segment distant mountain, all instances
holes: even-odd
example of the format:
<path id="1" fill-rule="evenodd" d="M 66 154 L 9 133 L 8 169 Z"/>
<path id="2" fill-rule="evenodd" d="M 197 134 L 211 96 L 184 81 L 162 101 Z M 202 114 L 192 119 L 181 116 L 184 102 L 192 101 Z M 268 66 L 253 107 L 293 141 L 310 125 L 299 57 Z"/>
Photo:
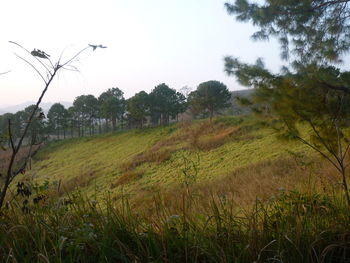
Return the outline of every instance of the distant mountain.
<path id="1" fill-rule="evenodd" d="M 250 96 L 253 92 L 255 90 L 251 89 L 246 89 L 242 90 L 232 91 L 231 93 L 233 97 L 238 97 L 236 96 L 242 97 L 246 97 Z"/>
<path id="2" fill-rule="evenodd" d="M 21 110 L 23 110 L 28 106 L 29 106 L 36 103 L 33 101 L 29 101 L 16 105 L 14 105 L 3 107 L 2 108 L 0 104 L 0 114 L 9 113 L 15 113 Z M 48 112 L 50 108 L 54 103 L 50 102 L 44 102 L 40 104 L 40 106 L 46 114 Z M 62 101 L 58 103 L 60 103 L 66 107 L 64 108 L 70 108 L 68 107 L 72 106 L 72 102 Z"/>
<path id="3" fill-rule="evenodd" d="M 246 114 L 250 112 L 250 109 L 247 107 L 242 106 L 236 101 L 236 97 L 250 97 L 253 92 L 253 89 L 243 89 L 245 90 L 232 91 L 231 94 L 231 102 L 232 104 L 230 108 L 228 110 L 227 108 L 226 114 L 233 115 L 239 115 Z"/>

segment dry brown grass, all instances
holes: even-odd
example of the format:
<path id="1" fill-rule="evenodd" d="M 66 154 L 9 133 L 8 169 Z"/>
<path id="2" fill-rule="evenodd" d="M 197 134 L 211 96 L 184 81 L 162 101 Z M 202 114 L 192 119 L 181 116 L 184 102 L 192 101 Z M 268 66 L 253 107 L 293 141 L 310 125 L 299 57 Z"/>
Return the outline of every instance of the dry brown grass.
<path id="1" fill-rule="evenodd" d="M 246 205 L 254 202 L 258 198 L 265 200 L 277 194 L 282 191 L 286 191 L 295 189 L 312 190 L 312 188 L 319 189 L 321 176 L 325 180 L 333 180 L 334 178 L 329 176 L 325 176 L 325 170 L 329 168 L 328 164 L 323 162 L 321 163 L 318 162 L 309 166 L 300 165 L 292 159 L 281 159 L 273 161 L 268 161 L 245 167 L 236 170 L 224 177 L 209 184 L 200 184 L 195 189 L 205 195 L 209 195 L 213 193 L 217 196 L 225 196 L 233 200 L 238 204 Z M 317 170 L 317 174 L 314 172 Z"/>
<path id="2" fill-rule="evenodd" d="M 247 135 L 253 127 L 248 125 L 249 126 L 233 126 L 229 124 L 223 123 L 215 123 L 207 121 L 209 122 L 204 122 L 199 125 L 189 125 L 183 128 L 183 132 L 184 134 L 182 138 L 187 142 L 187 146 L 183 147 L 186 149 L 205 150 L 209 150 L 217 148 L 221 146 L 229 141 L 234 140 L 251 140 L 257 138 L 251 135 Z"/>
<path id="3" fill-rule="evenodd" d="M 127 184 L 132 182 L 133 181 L 141 178 L 143 174 L 143 172 L 137 171 L 126 171 L 128 172 L 124 172 L 117 180 L 116 183 L 112 183 L 111 185 L 111 189 L 113 189 L 117 187 L 118 186 Z"/>
<path id="4" fill-rule="evenodd" d="M 178 124 L 179 130 L 174 135 L 169 138 L 159 141 L 153 145 L 150 149 L 135 156 L 129 161 L 124 163 L 119 167 L 124 171 L 131 171 L 135 169 L 139 166 L 145 163 L 161 163 L 170 159 L 172 154 L 178 150 L 198 150 L 207 151 L 221 146 L 231 140 L 251 140 L 257 138 L 246 134 L 251 130 L 251 126 L 234 126 L 224 123 L 217 123 L 206 121 L 205 122 L 199 123 L 186 122 Z"/>
<path id="5" fill-rule="evenodd" d="M 158 163 L 158 164 L 168 160 L 171 158 L 171 154 L 176 150 L 172 149 L 154 150 L 153 148 L 145 152 L 139 154 L 135 156 L 132 160 L 121 165 L 121 169 L 124 171 L 130 171 L 145 163 Z"/>
<path id="6" fill-rule="evenodd" d="M 197 145 L 198 149 L 203 150 L 207 150 L 214 149 L 221 146 L 227 142 L 230 138 L 230 136 L 234 134 L 237 130 L 237 127 L 229 127 L 218 131 L 211 136 L 207 138 L 204 138 L 200 140 L 197 140 Z"/>
<path id="7" fill-rule="evenodd" d="M 163 201 L 163 206 L 172 211 L 178 211 L 183 205 L 183 196 L 190 195 L 192 200 L 192 207 L 187 208 L 193 212 L 205 211 L 208 207 L 208 202 L 213 199 L 218 202 L 228 202 L 237 208 L 245 208 L 254 203 L 257 199 L 266 200 L 281 193 L 283 191 L 296 190 L 331 193 L 339 180 L 337 173 L 325 160 L 309 160 L 311 164 L 305 165 L 292 158 L 279 159 L 279 160 L 263 162 L 238 169 L 227 175 L 217 179 L 195 184 L 187 188 L 182 185 L 179 185 L 170 190 L 160 190 Z M 143 191 L 136 195 L 132 203 L 134 208 L 143 210 L 146 209 L 146 213 L 152 214 L 154 208 L 150 207 L 145 208 L 138 205 L 145 202 L 149 202 L 155 197 L 151 194 Z"/>
<path id="8" fill-rule="evenodd" d="M 178 131 L 173 135 L 157 142 L 149 149 L 135 156 L 129 161 L 122 164 L 121 167 L 122 171 L 130 171 L 145 163 L 161 163 L 170 159 L 172 154 L 178 150 L 210 150 L 221 146 L 231 140 L 246 140 L 255 139 L 250 135 L 246 135 L 251 127 L 249 126 L 235 126 L 225 123 L 217 123 L 206 121 L 201 123 L 183 122 L 178 124 Z"/>
<path id="9" fill-rule="evenodd" d="M 176 211 L 183 206 L 183 196 L 190 194 L 191 198 L 195 199 L 193 211 L 207 209 L 208 201 L 213 198 L 218 201 L 225 201 L 240 207 L 246 207 L 258 199 L 266 200 L 285 191 L 296 189 L 305 191 L 330 192 L 338 180 L 337 173 L 329 163 L 321 159 L 312 159 L 305 156 L 301 158 L 292 155 L 275 160 L 266 161 L 236 169 L 230 173 L 207 181 L 193 184 L 188 188 L 181 184 L 163 187 L 160 185 L 156 192 L 145 189 L 139 189 L 138 193 L 133 193 L 132 204 L 135 208 L 144 209 L 140 204 L 151 203 L 156 194 L 162 196 L 163 204 L 168 209 Z M 179 124 L 181 129 L 170 138 L 157 142 L 151 149 L 136 156 L 130 162 L 123 165 L 123 169 L 128 172 L 120 178 L 120 184 L 126 184 L 135 180 L 135 168 L 146 162 L 161 163 L 170 159 L 173 152 L 180 149 L 193 150 L 210 150 L 220 146 L 230 141 L 242 141 L 256 139 L 256 135 L 251 133 L 257 126 L 246 124 L 233 126 L 228 123 L 202 122 L 203 123 Z M 153 208 L 147 208 L 151 214 Z"/>
<path id="10" fill-rule="evenodd" d="M 12 154 L 12 152 L 13 151 L 9 150 L 4 151 L 0 149 L 0 173 L 5 173 Z M 15 164 L 19 164 L 19 163 L 23 162 L 28 155 L 30 148 L 29 146 L 25 147 L 22 147 L 18 153 L 15 160 Z M 32 146 L 32 152 L 34 152 L 41 146 L 39 145 L 36 145 Z"/>
<path id="11" fill-rule="evenodd" d="M 85 187 L 89 185 L 94 179 L 96 179 L 97 174 L 96 171 L 92 170 L 91 171 L 82 173 L 79 175 L 68 180 L 69 181 L 64 181 L 61 188 L 64 191 L 60 191 L 60 194 L 67 193 L 68 193 L 80 187 Z"/>

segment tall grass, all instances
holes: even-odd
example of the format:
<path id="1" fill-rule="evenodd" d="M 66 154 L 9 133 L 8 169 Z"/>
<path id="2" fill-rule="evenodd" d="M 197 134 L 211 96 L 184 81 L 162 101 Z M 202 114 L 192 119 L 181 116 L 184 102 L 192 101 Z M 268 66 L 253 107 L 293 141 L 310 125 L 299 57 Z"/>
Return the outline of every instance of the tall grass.
<path id="1" fill-rule="evenodd" d="M 144 213 L 142 209 L 136 210 L 131 209 L 128 199 L 123 196 L 116 202 L 111 201 L 107 194 L 103 201 L 87 200 L 77 192 L 62 198 L 55 197 L 51 189 L 37 187 L 32 196 L 17 196 L 0 217 L 0 260 L 4 262 L 350 262 L 350 220 L 350 212 L 344 201 L 336 195 L 321 195 L 313 193 L 302 193 L 295 191 L 281 191 L 279 195 L 265 202 L 257 200 L 250 209 L 242 210 L 234 206 L 230 199 L 219 198 L 213 194 L 207 202 L 207 209 L 191 213 L 191 206 L 196 206 L 199 199 L 193 198 L 197 193 L 190 191 L 181 195 L 182 205 L 176 210 L 170 211 L 160 194 L 144 206 L 154 206 L 155 210 L 151 215 Z M 43 197 L 39 200 L 34 201 L 38 196 Z"/>

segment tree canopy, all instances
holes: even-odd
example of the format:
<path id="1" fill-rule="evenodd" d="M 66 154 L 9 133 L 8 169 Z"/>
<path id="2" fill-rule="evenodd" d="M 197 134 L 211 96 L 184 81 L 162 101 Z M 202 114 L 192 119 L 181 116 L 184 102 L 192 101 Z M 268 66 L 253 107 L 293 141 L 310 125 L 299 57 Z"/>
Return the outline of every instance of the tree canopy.
<path id="1" fill-rule="evenodd" d="M 246 0 L 236 0 L 235 4 L 226 4 L 227 10 L 241 21 L 251 21 L 261 29 L 253 37 L 257 39 L 266 39 L 270 36 L 278 36 L 281 44 L 283 58 L 288 58 L 291 43 L 296 59 L 291 70 L 285 67 L 277 74 L 273 73 L 266 69 L 262 60 L 258 59 L 254 65 L 246 64 L 233 57 L 225 57 L 225 70 L 230 75 L 235 75 L 239 82 L 244 85 L 255 88 L 253 101 L 245 101 L 258 113 L 271 114 L 270 123 L 285 136 L 298 139 L 319 153 L 326 159 L 340 172 L 343 186 L 347 201 L 350 207 L 350 194 L 348 188 L 346 169 L 350 163 L 345 160 L 350 148 L 349 132 L 350 122 L 350 72 L 334 67 L 331 63 L 340 62 L 343 55 L 350 47 L 350 26 L 349 22 L 350 10 L 348 6 L 349 1 L 341 0 L 330 1 L 326 0 L 275 0 L 277 1 L 267 0 L 262 4 L 250 3 Z M 310 129 L 310 133 L 305 133 L 300 127 L 299 123 L 303 123 Z"/>
<path id="2" fill-rule="evenodd" d="M 150 107 L 150 114 L 153 121 L 155 123 L 161 122 L 161 124 L 169 124 L 170 117 L 175 118 L 179 114 L 185 111 L 186 109 L 185 97 L 174 89 L 169 88 L 169 86 L 164 83 L 158 85 L 153 89 L 149 95 Z"/>
<path id="3" fill-rule="evenodd" d="M 349 39 L 350 35 L 350 8 L 349 4 L 350 0 L 266 0 L 261 3 L 252 2 L 247 0 L 237 0 L 233 3 L 229 2 L 225 4 L 228 13 L 235 16 L 238 21 L 249 22 L 261 29 L 252 36 L 255 40 L 265 40 L 271 37 L 277 37 L 281 45 L 282 51 L 281 56 L 285 59 L 289 58 L 291 52 L 304 62 L 311 61 L 325 61 L 340 62 L 343 54 L 348 51 L 350 47 L 350 43 Z"/>
<path id="4" fill-rule="evenodd" d="M 49 121 L 49 124 L 50 128 L 57 131 L 57 135 L 59 139 L 61 129 L 62 130 L 65 131 L 65 129 L 67 125 L 68 113 L 67 109 L 60 103 L 56 103 L 52 105 L 48 112 L 47 117 Z"/>
<path id="5" fill-rule="evenodd" d="M 100 107 L 100 110 L 101 116 L 107 120 L 111 120 L 112 122 L 113 129 L 115 130 L 116 126 L 116 121 L 118 120 L 122 120 L 122 117 L 125 110 L 125 100 L 123 95 L 124 95 L 123 91 L 118 88 L 111 88 L 104 92 L 100 95 L 98 99 Z"/>
<path id="6" fill-rule="evenodd" d="M 231 94 L 225 85 L 218 81 L 213 80 L 201 83 L 197 88 L 197 89 L 189 94 L 189 103 L 191 106 L 192 111 L 196 114 L 207 112 L 209 113 L 210 118 L 212 118 L 215 112 L 225 108 L 229 107 L 230 105 Z"/>
<path id="7" fill-rule="evenodd" d="M 150 105 L 149 100 L 149 95 L 144 91 L 140 91 L 142 92 L 137 93 L 132 97 L 127 100 L 127 106 L 128 118 L 130 122 L 135 122 L 142 128 L 144 122 L 149 114 L 149 109 Z"/>

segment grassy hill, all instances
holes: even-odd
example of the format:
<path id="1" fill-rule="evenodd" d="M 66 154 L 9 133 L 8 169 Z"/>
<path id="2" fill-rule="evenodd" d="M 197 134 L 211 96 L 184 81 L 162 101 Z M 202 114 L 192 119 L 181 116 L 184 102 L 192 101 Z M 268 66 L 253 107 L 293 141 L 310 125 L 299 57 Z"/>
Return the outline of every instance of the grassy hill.
<path id="1" fill-rule="evenodd" d="M 134 130 L 93 137 L 54 142 L 47 145 L 35 158 L 33 169 L 18 180 L 28 179 L 29 191 L 12 191 L 11 202 L 7 203 L 0 220 L 0 262 L 271 262 L 349 262 L 349 247 L 350 211 L 340 191 L 339 178 L 328 164 L 299 142 L 279 140 L 275 131 L 250 118 L 225 117 L 216 119 L 211 123 L 206 120 L 141 130 Z"/>
<path id="2" fill-rule="evenodd" d="M 301 187 L 311 179 L 305 175 L 305 163 L 301 164 L 300 160 L 304 160 L 306 155 L 313 159 L 313 153 L 301 143 L 278 140 L 275 131 L 258 123 L 255 119 L 234 117 L 223 117 L 215 119 L 211 124 L 208 120 L 197 121 L 192 123 L 179 123 L 168 126 L 128 131 L 93 137 L 67 140 L 51 143 L 38 154 L 31 173 L 36 180 L 42 181 L 46 180 L 61 185 L 60 189 L 69 192 L 79 187 L 83 193 L 98 199 L 108 193 L 113 199 L 117 199 L 121 193 L 128 195 L 136 200 L 147 198 L 158 192 L 167 192 L 171 193 L 183 190 L 186 185 L 206 193 L 215 192 L 234 194 L 237 203 L 249 203 L 257 197 L 267 197 L 277 192 L 280 188 L 289 189 Z"/>

